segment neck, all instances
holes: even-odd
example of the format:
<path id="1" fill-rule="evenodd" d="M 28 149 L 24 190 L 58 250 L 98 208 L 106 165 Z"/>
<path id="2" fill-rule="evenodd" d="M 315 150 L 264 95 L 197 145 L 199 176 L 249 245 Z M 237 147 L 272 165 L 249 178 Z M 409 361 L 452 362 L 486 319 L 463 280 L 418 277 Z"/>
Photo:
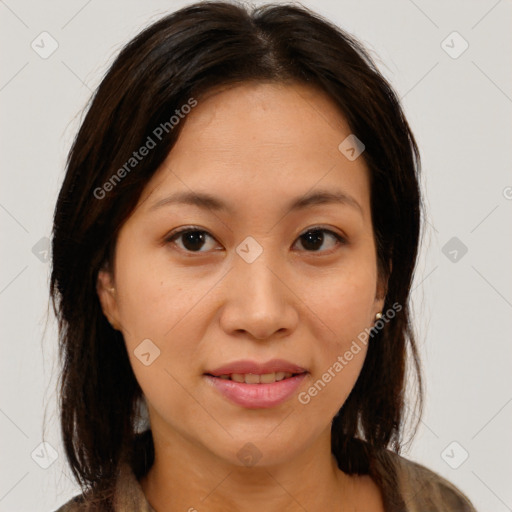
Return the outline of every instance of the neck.
<path id="1" fill-rule="evenodd" d="M 210 511 L 265 512 L 295 512 L 332 510 L 335 502 L 340 510 L 350 510 L 355 502 L 355 478 L 345 474 L 338 468 L 330 446 L 330 425 L 313 444 L 293 458 L 274 465 L 237 465 L 220 458 L 204 447 L 193 443 L 177 434 L 154 430 L 155 459 L 153 465 L 140 482 L 146 497 L 155 510 L 166 512 L 205 510 Z"/>

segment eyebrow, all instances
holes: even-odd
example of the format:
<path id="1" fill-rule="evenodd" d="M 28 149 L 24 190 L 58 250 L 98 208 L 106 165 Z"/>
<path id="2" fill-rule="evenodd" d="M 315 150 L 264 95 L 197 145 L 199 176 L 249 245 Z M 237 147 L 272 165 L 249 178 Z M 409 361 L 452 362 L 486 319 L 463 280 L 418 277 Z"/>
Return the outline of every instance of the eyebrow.
<path id="1" fill-rule="evenodd" d="M 337 190 L 317 190 L 300 197 L 292 200 L 287 206 L 286 211 L 287 213 L 308 208 L 314 206 L 330 204 L 338 204 L 350 206 L 357 210 L 363 215 L 363 209 L 356 199 L 344 192 Z M 233 210 L 221 199 L 206 193 L 191 192 L 179 192 L 171 195 L 156 202 L 150 206 L 149 212 L 169 205 L 178 204 L 184 204 L 196 206 L 203 209 L 207 209 L 224 212 L 232 214 Z"/>

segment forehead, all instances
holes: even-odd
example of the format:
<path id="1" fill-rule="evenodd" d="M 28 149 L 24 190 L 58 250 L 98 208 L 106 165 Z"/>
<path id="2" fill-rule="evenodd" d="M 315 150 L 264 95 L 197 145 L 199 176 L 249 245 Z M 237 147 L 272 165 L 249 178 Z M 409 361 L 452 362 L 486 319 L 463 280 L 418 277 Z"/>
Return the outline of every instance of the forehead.
<path id="1" fill-rule="evenodd" d="M 198 101 L 198 105 L 187 117 L 184 129 L 183 138 L 188 140 L 192 133 L 198 143 L 222 148 L 227 145 L 242 146 L 253 146 L 255 142 L 271 146 L 293 145 L 302 144 L 306 137 L 310 142 L 309 146 L 316 146 L 321 150 L 327 150 L 332 135 L 336 141 L 341 133 L 350 134 L 350 128 L 337 104 L 326 94 L 315 87 L 299 84 L 249 82 L 244 84 L 220 87 L 211 91 Z"/>
<path id="2" fill-rule="evenodd" d="M 249 83 L 213 90 L 205 97 L 197 99 L 198 103 L 186 117 L 178 140 L 161 167 L 152 179 L 141 200 L 150 204 L 177 190 L 191 192 L 211 192 L 231 197 L 241 205 L 249 205 L 254 199 L 273 201 L 280 197 L 285 201 L 307 193 L 316 187 L 340 189 L 355 197 L 364 209 L 369 209 L 369 191 L 368 170 L 362 157 L 352 161 L 346 158 L 337 146 L 352 133 L 338 106 L 324 93 L 313 87 L 295 84 Z"/>

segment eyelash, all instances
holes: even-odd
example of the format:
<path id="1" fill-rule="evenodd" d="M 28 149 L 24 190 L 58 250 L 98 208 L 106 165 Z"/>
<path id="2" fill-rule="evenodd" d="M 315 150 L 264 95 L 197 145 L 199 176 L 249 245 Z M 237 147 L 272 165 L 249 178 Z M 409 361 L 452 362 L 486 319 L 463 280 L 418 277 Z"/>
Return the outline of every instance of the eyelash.
<path id="1" fill-rule="evenodd" d="M 198 227 L 190 226 L 179 230 L 171 232 L 167 237 L 166 235 L 164 242 L 167 244 L 174 243 L 174 240 L 187 233 L 193 232 L 194 233 L 200 233 L 205 234 L 214 239 L 214 237 L 204 230 Z M 338 242 L 337 246 L 346 245 L 347 241 L 343 236 L 329 229 L 319 226 L 315 226 L 308 229 L 299 235 L 298 240 L 307 233 L 318 232 L 326 233 L 333 236 Z M 186 249 L 179 248 L 180 250 L 192 255 L 206 253 L 209 251 L 190 251 Z M 332 250 L 324 251 L 305 251 L 313 254 L 318 253 L 332 253 Z"/>

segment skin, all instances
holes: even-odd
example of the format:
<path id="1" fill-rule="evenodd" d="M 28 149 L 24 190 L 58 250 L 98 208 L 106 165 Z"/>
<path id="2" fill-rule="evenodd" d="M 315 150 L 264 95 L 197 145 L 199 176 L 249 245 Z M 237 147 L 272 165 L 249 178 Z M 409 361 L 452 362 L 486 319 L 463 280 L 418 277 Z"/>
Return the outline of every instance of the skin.
<path id="1" fill-rule="evenodd" d="M 358 378 L 367 350 L 366 346 L 306 405 L 299 403 L 297 394 L 308 389 L 348 349 L 359 333 L 372 326 L 384 303 L 385 285 L 378 277 L 376 251 L 371 217 L 369 171 L 362 157 L 350 162 L 337 147 L 352 132 L 338 108 L 325 93 L 305 85 L 250 83 L 214 90 L 188 114 L 176 146 L 147 185 L 135 210 L 119 231 L 112 271 L 102 270 L 98 276 L 98 292 L 105 316 L 123 334 L 134 373 L 145 395 L 155 444 L 155 463 L 140 483 L 149 502 L 160 512 L 191 511 L 330 511 L 337 502 L 340 510 L 383 511 L 380 492 L 369 476 L 348 476 L 339 469 L 331 453 L 330 425 Z M 248 409 L 232 403 L 206 382 L 203 373 L 239 359 L 268 360 L 280 357 L 304 367 L 309 373 L 296 394 L 284 403 L 268 409 Z M 286 214 L 287 202 L 319 188 L 342 191 L 356 200 L 361 209 L 347 204 L 321 204 Z M 172 203 L 152 210 L 154 204 L 176 191 L 208 192 L 227 202 L 232 213 Z M 187 242 L 186 236 L 165 242 L 170 231 L 191 225 L 206 232 L 203 244 Z M 147 367 L 134 355 L 134 349 L 148 337 L 160 350 L 160 355 Z M 249 264 L 235 250 L 248 235 L 254 238 L 264 251 Z M 261 457 L 254 466 L 245 466 L 236 454 L 250 441 Z M 346 238 L 343 244 L 327 232 L 313 247 L 302 234 L 320 226 Z"/>

